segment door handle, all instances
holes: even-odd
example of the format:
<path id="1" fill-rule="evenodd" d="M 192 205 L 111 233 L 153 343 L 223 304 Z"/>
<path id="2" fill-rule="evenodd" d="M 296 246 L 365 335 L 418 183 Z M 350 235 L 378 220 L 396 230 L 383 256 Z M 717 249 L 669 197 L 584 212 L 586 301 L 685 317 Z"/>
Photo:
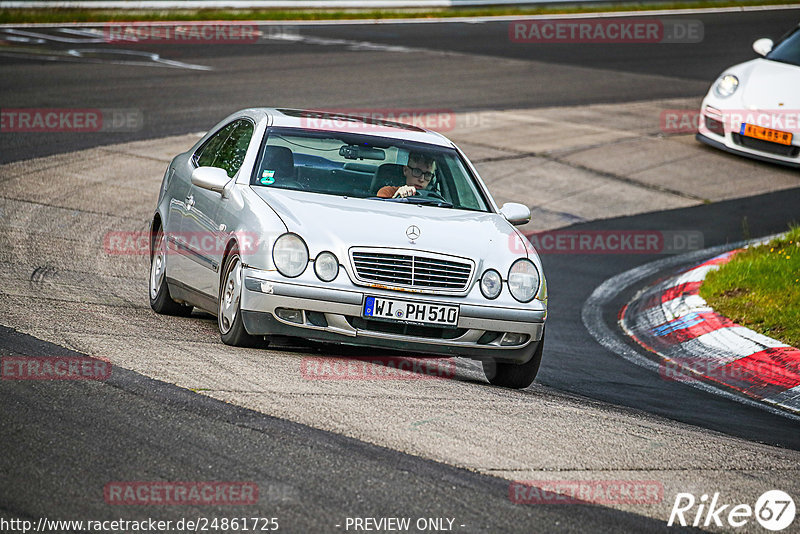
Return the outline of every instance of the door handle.
<path id="1" fill-rule="evenodd" d="M 193 196 L 193 195 L 189 194 L 186 198 L 185 202 L 187 209 L 191 209 L 195 203 Z"/>

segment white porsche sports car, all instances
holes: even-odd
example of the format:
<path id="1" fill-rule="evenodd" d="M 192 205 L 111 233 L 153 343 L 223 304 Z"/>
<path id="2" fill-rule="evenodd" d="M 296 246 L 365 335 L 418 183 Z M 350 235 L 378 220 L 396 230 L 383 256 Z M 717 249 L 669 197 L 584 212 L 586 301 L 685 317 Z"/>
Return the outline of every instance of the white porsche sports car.
<path id="1" fill-rule="evenodd" d="M 723 72 L 712 85 L 702 103 L 697 139 L 704 143 L 729 152 L 753 158 L 800 168 L 800 26 L 786 35 L 775 45 L 771 39 L 763 38 L 754 42 L 753 49 L 762 57 L 730 67 Z"/>

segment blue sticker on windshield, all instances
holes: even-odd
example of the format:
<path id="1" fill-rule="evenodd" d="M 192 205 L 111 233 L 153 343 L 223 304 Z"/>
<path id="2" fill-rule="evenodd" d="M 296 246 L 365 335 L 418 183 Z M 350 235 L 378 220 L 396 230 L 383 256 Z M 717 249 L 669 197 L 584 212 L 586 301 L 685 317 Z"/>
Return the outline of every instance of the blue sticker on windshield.
<path id="1" fill-rule="evenodd" d="M 275 171 L 273 170 L 264 170 L 262 174 L 262 177 L 260 181 L 262 184 L 267 185 L 273 184 L 275 180 L 274 177 Z"/>

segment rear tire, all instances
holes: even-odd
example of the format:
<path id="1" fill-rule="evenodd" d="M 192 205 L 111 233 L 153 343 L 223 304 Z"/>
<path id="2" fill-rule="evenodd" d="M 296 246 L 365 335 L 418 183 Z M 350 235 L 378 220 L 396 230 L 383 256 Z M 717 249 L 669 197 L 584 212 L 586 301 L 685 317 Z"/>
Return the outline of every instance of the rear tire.
<path id="1" fill-rule="evenodd" d="M 502 363 L 491 360 L 482 362 L 484 373 L 491 384 L 497 386 L 518 389 L 523 389 L 531 385 L 534 381 L 538 373 L 542 357 L 544 342 L 544 329 L 540 341 L 539 341 L 532 357 L 529 361 L 523 364 Z"/>
<path id="2" fill-rule="evenodd" d="M 149 299 L 151 307 L 156 313 L 168 315 L 181 316 L 188 316 L 191 314 L 193 307 L 181 304 L 172 300 L 166 280 L 167 240 L 160 226 L 152 241 L 150 276 L 149 277 Z"/>
<path id="3" fill-rule="evenodd" d="M 239 254 L 237 249 L 233 249 L 226 259 L 220 286 L 218 304 L 218 326 L 223 343 L 233 346 L 244 347 L 253 347 L 259 344 L 259 338 L 251 335 L 244 329 L 240 305 L 242 286 L 242 266 Z"/>

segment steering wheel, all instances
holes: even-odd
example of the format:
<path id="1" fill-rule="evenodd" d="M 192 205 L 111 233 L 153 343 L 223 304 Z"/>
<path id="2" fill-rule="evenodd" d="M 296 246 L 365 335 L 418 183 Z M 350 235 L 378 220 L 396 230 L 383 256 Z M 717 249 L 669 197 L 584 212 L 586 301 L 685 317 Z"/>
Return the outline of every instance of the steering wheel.
<path id="1" fill-rule="evenodd" d="M 417 195 L 423 198 L 431 198 L 436 200 L 440 200 L 446 202 L 448 202 L 439 192 L 431 190 L 421 189 L 417 191 Z"/>

